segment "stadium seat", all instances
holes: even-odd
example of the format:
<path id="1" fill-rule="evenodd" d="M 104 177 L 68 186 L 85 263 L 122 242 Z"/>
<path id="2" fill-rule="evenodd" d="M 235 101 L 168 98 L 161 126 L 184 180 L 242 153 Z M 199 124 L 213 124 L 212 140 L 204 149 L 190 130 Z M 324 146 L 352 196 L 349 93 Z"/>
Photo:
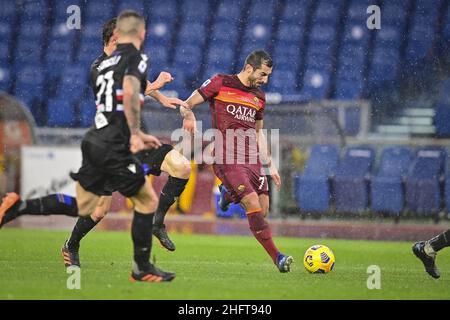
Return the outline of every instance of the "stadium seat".
<path id="1" fill-rule="evenodd" d="M 440 179 L 446 162 L 447 154 L 444 148 L 436 147 L 428 147 L 426 148 L 421 148 L 417 150 L 417 155 L 406 178 L 406 207 L 411 211 L 424 215 L 430 215 L 435 214 L 440 211 L 441 205 Z"/>
<path id="2" fill-rule="evenodd" d="M 169 21 L 165 21 L 165 18 L 162 22 L 156 19 L 155 20 L 151 20 L 148 26 L 147 30 L 148 36 L 152 45 L 146 46 L 151 48 L 153 45 L 162 46 L 166 46 L 166 51 L 171 46 L 172 37 L 173 23 Z"/>
<path id="3" fill-rule="evenodd" d="M 94 124 L 94 119 L 96 112 L 96 108 L 95 103 L 93 97 L 88 97 L 86 98 L 81 100 L 81 101 L 79 105 L 79 114 L 80 126 L 83 127 L 89 127 Z"/>
<path id="4" fill-rule="evenodd" d="M 182 15 L 185 21 L 184 23 L 200 22 L 205 23 L 210 15 L 211 10 L 210 6 L 211 2 L 210 1 L 196 0 L 192 0 L 188 1 L 183 1 L 181 7 Z"/>
<path id="5" fill-rule="evenodd" d="M 340 12 L 341 4 L 344 2 L 340 0 L 334 0 L 332 1 L 326 0 L 319 1 L 315 12 L 314 19 L 315 23 L 328 25 L 331 26 L 336 26 L 337 23 L 340 17 Z"/>
<path id="6" fill-rule="evenodd" d="M 440 103 L 436 106 L 436 110 L 434 118 L 434 124 L 436 128 L 436 132 L 437 136 L 442 138 L 446 137 L 450 137 L 450 104 Z"/>
<path id="7" fill-rule="evenodd" d="M 15 22 L 16 14 L 16 3 L 13 1 L 3 1 L 2 3 L 2 7 L 0 11 L 0 22 L 2 23 L 6 23 L 11 25 Z"/>
<path id="8" fill-rule="evenodd" d="M 65 97 L 69 97 L 70 101 L 77 101 L 81 98 L 84 91 L 90 86 L 88 80 L 88 71 L 89 65 L 84 65 L 78 66 L 69 66 L 64 68 L 57 93 L 57 97 L 61 98 Z"/>
<path id="9" fill-rule="evenodd" d="M 296 197 L 300 209 L 304 212 L 324 212 L 328 210 L 331 196 L 329 179 L 333 173 L 339 158 L 339 150 L 337 146 L 333 145 L 314 145 L 311 149 L 311 154 L 305 166 L 304 172 L 295 176 L 295 199 Z"/>
<path id="10" fill-rule="evenodd" d="M 0 67 L 0 91 L 10 92 L 11 81 L 11 77 L 10 73 L 9 68 L 1 66 Z"/>
<path id="11" fill-rule="evenodd" d="M 150 23 L 156 19 L 159 21 L 174 21 L 177 17 L 177 16 L 180 11 L 178 8 L 177 1 L 175 0 L 167 0 L 163 1 L 157 0 L 152 0 L 149 4 L 148 2 L 149 9 Z"/>
<path id="12" fill-rule="evenodd" d="M 15 88 L 14 95 L 32 110 L 33 106 L 37 99 L 40 102 L 43 97 L 44 78 L 45 74 L 43 69 L 34 65 L 21 67 L 17 70 Z"/>
<path id="13" fill-rule="evenodd" d="M 145 18 L 146 14 L 145 5 L 144 6 L 145 1 L 141 0 L 122 0 L 118 3 L 117 12 L 117 16 L 121 12 L 125 10 L 133 10 L 137 12 L 142 14 Z"/>
<path id="14" fill-rule="evenodd" d="M 335 170 L 335 174 L 332 180 L 333 189 L 335 197 L 335 207 L 337 212 L 348 213 L 359 213 L 363 211 L 368 207 L 369 201 L 369 182 L 370 174 L 374 160 L 374 150 L 369 147 L 351 147 L 347 149 L 343 158 Z"/>
<path id="15" fill-rule="evenodd" d="M 383 150 L 381 156 L 380 164 L 376 175 L 371 178 L 371 208 L 373 212 L 387 213 L 399 216 L 403 210 L 405 199 L 404 195 L 405 191 L 404 184 L 404 180 L 412 162 L 413 156 L 412 152 L 409 148 L 403 147 L 391 147 Z"/>
<path id="16" fill-rule="evenodd" d="M 86 8 L 85 10 L 88 22 L 89 21 L 94 21 L 96 20 L 105 22 L 110 19 L 114 16 L 113 9 L 113 5 L 111 2 L 107 2 L 99 0 L 91 0 L 86 4 Z"/>
<path id="17" fill-rule="evenodd" d="M 296 1 L 286 1 L 284 7 L 280 20 L 288 23 L 295 24 L 297 23 L 303 26 L 306 24 L 307 17 L 310 3 L 309 0 L 300 0 Z"/>
<path id="18" fill-rule="evenodd" d="M 53 99 L 49 100 L 48 105 L 48 118 L 47 125 L 51 127 L 71 127 L 77 124 L 77 120 L 75 117 L 74 103 L 64 98 L 59 99 Z"/>
<path id="19" fill-rule="evenodd" d="M 320 70 L 307 70 L 304 76 L 303 80 L 303 84 L 302 88 L 301 93 L 305 99 L 321 99 L 326 98 L 329 86 L 329 73 L 324 72 Z"/>

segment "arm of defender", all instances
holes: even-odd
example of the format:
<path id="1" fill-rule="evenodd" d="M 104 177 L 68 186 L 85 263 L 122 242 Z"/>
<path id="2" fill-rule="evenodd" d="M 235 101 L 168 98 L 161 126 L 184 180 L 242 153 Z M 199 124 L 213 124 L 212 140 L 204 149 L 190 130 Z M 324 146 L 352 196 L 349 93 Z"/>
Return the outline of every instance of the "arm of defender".
<path id="1" fill-rule="evenodd" d="M 130 140 L 130 150 L 134 153 L 144 149 L 144 143 L 140 136 L 141 131 L 140 128 L 141 121 L 140 114 L 140 103 L 139 98 L 140 86 L 140 82 L 138 78 L 134 76 L 130 75 L 125 75 L 123 82 L 123 94 L 124 112 L 130 131 L 131 135 Z"/>
<path id="2" fill-rule="evenodd" d="M 277 169 L 273 163 L 269 150 L 268 151 L 267 141 L 263 131 L 263 120 L 257 120 L 256 123 L 257 139 L 259 150 L 259 154 L 263 163 L 269 164 L 269 171 L 272 178 L 273 179 L 278 190 L 280 190 L 281 184 L 281 178 L 279 174 Z"/>
<path id="3" fill-rule="evenodd" d="M 176 109 L 177 106 L 181 106 L 188 107 L 188 106 L 185 102 L 180 99 L 173 97 L 168 97 L 166 96 L 158 90 L 153 90 L 148 94 L 147 93 L 148 89 L 148 85 L 147 84 L 146 94 L 154 98 L 156 100 L 162 105 L 167 108 L 174 109 Z"/>

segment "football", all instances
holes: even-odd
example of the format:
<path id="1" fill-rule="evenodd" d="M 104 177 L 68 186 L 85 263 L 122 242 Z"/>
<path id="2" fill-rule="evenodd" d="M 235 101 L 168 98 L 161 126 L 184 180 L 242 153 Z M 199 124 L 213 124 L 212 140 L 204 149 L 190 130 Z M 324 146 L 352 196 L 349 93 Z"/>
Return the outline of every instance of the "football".
<path id="1" fill-rule="evenodd" d="M 326 273 L 330 272 L 333 268 L 335 263 L 335 258 L 334 254 L 331 249 L 326 246 L 322 245 L 314 245 L 307 249 L 304 255 L 304 265 L 307 271 L 311 273 Z"/>

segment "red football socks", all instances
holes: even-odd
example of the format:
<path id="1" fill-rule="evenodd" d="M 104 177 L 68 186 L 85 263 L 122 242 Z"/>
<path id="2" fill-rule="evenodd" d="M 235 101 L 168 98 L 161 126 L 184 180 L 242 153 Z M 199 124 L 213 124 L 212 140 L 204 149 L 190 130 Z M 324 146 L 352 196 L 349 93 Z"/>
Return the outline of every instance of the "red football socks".
<path id="1" fill-rule="evenodd" d="M 247 212 L 247 216 L 250 228 L 254 236 L 260 243 L 271 257 L 274 263 L 276 264 L 279 251 L 278 250 L 273 242 L 271 229 L 269 225 L 264 218 L 263 214 L 260 210 L 255 211 Z"/>

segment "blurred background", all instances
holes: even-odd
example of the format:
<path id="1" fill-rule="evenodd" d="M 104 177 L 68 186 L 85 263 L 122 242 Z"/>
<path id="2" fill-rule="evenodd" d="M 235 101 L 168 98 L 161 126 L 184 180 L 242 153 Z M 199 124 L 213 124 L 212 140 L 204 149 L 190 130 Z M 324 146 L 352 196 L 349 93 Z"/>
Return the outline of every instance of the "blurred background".
<path id="1" fill-rule="evenodd" d="M 25 198 L 63 190 L 70 187 L 68 172 L 80 166 L 79 143 L 83 134 L 92 123 L 95 112 L 94 97 L 87 81 L 90 63 L 102 52 L 101 28 L 104 22 L 126 9 L 135 9 L 147 18 L 147 36 L 145 51 L 150 57 L 150 81 L 162 71 L 169 71 L 176 79 L 162 90 L 165 95 L 185 98 L 215 73 L 239 73 L 248 52 L 258 48 L 266 49 L 273 56 L 274 68 L 269 84 L 263 89 L 267 95 L 265 127 L 280 130 L 280 170 L 283 180 L 282 192 L 271 192 L 272 216 L 280 218 L 375 219 L 419 221 L 423 223 L 448 221 L 450 206 L 450 171 L 448 156 L 450 123 L 450 0 L 196 0 L 134 1 L 63 0 L 19 1 L 0 0 L 0 120 L 1 168 L 0 191 L 18 191 Z M 193 163 L 193 171 L 190 184 L 173 211 L 187 215 L 230 218 L 245 217 L 238 206 L 224 213 L 216 208 L 217 182 L 208 166 Z M 172 131 L 182 125 L 178 113 L 164 108 L 148 97 L 143 110 L 146 129 L 167 142 Z M 79 6 L 81 20 L 80 29 L 69 29 L 67 8 L 72 5 Z M 373 12 L 366 12 L 370 5 L 378 5 L 381 14 L 380 29 L 368 29 L 367 21 Z M 198 116 L 205 130 L 211 126 L 208 106 L 198 107 Z M 127 211 L 126 200 L 117 195 L 113 212 Z M 154 180 L 157 190 L 164 182 L 165 176 Z"/>

